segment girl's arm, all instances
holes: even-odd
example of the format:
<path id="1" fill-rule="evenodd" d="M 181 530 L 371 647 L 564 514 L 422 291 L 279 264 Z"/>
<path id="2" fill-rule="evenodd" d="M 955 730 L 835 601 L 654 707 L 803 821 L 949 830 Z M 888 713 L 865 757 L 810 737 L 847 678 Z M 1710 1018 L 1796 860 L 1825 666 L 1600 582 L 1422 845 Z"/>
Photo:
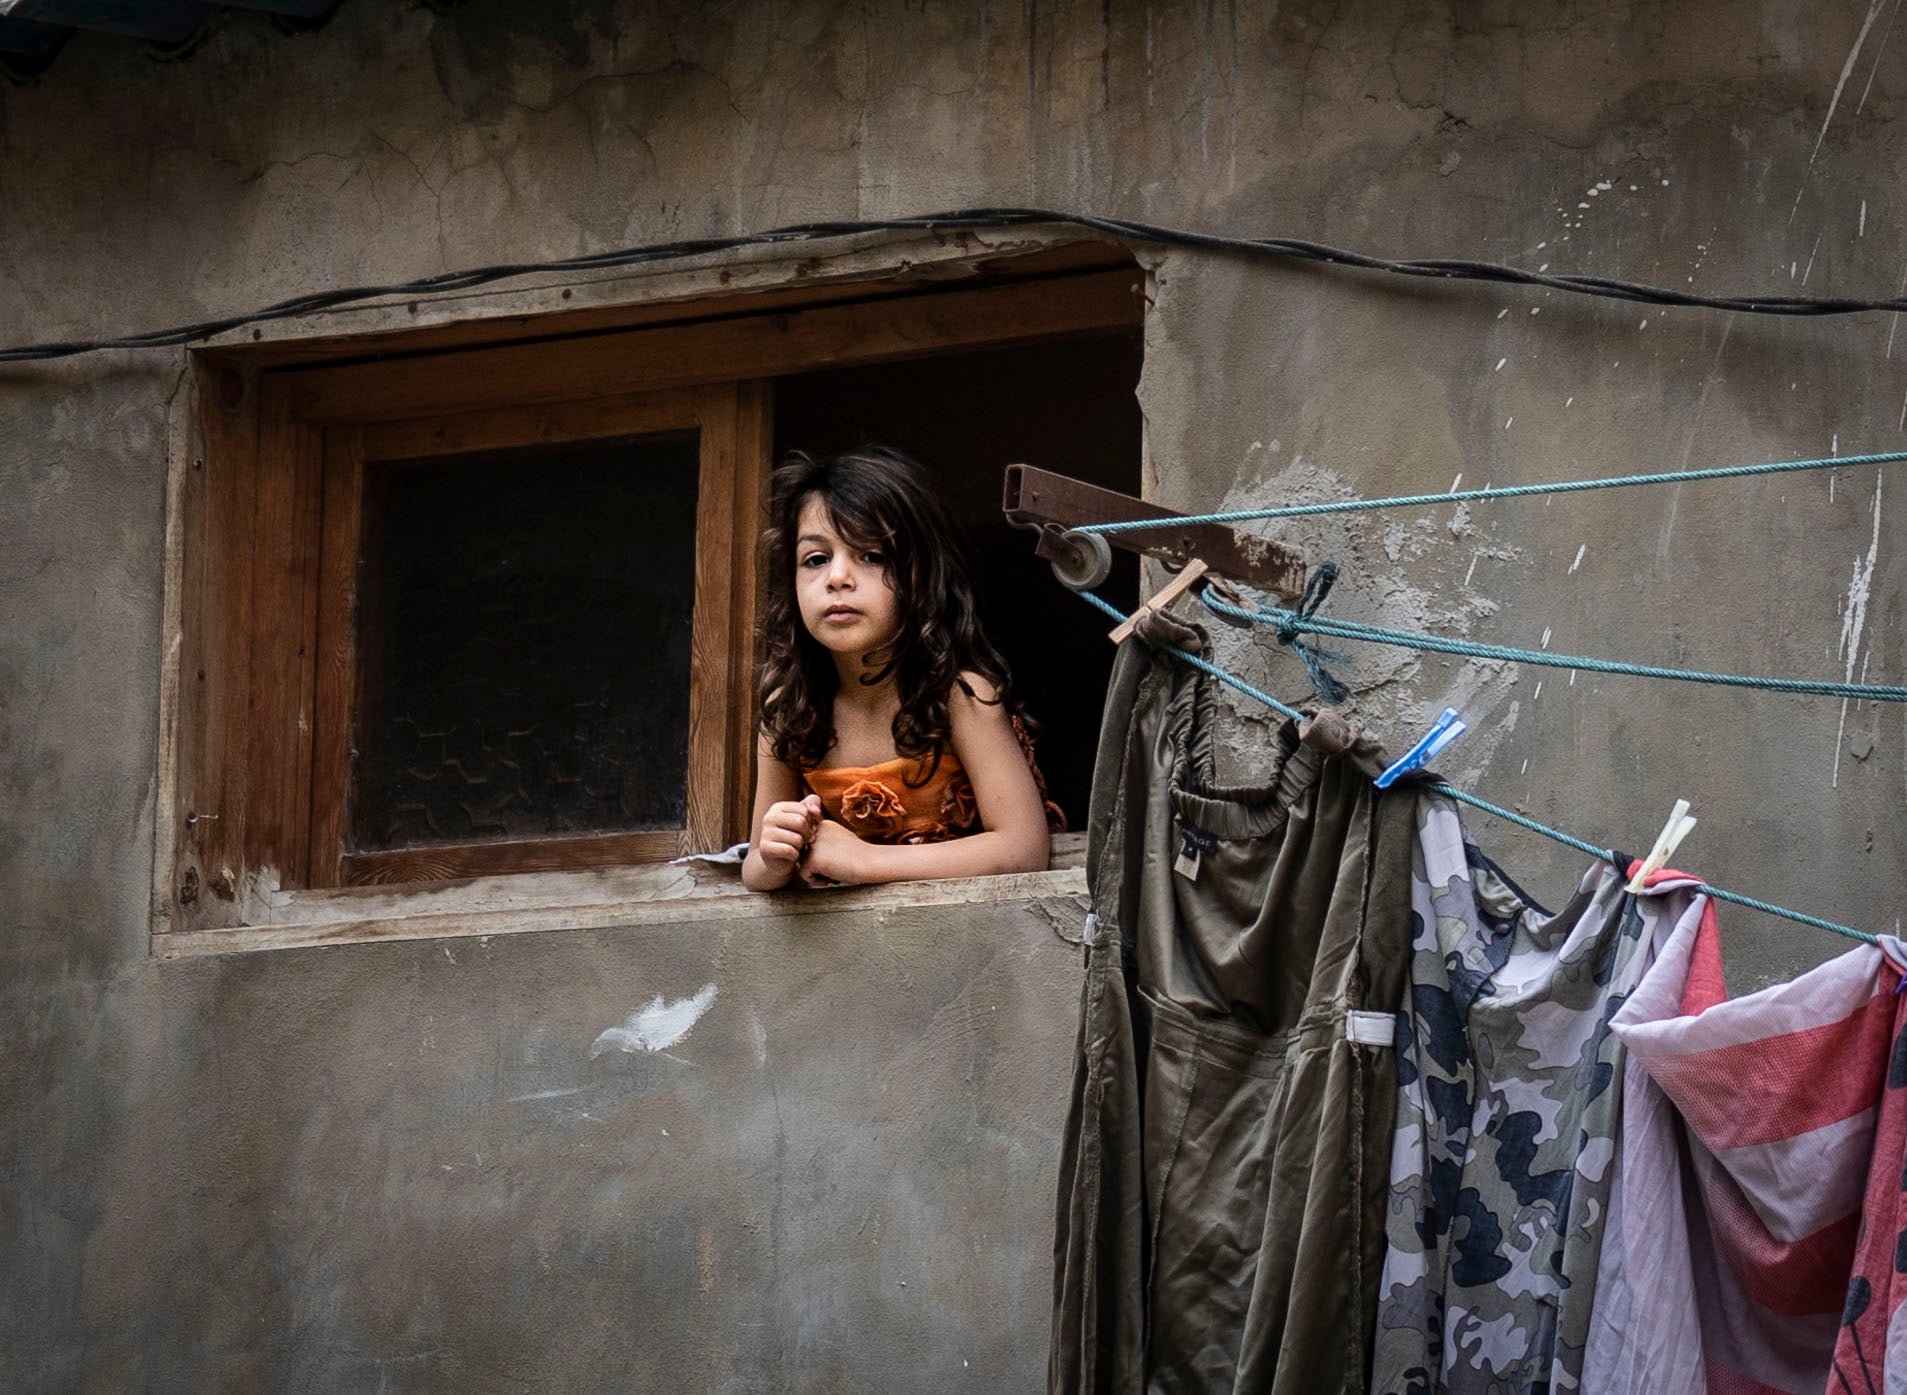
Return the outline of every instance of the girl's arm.
<path id="1" fill-rule="evenodd" d="M 797 773 L 774 756 L 764 737 L 759 743 L 750 846 L 742 868 L 743 883 L 751 890 L 772 891 L 787 885 L 794 877 L 802 847 L 813 837 L 822 817 L 819 799 L 811 795 L 803 800 Z"/>
<path id="2" fill-rule="evenodd" d="M 993 702 L 994 691 L 982 678 L 969 674 L 964 677 L 972 693 L 957 685 L 949 698 L 952 749 L 973 785 L 982 832 L 933 844 L 891 845 L 864 842 L 838 823 L 824 822 L 816 831 L 812 852 L 803 866 L 808 873 L 848 884 L 970 876 L 1045 870 L 1050 859 L 1050 839 L 1044 808 L 1024 754 L 1004 706 Z"/>

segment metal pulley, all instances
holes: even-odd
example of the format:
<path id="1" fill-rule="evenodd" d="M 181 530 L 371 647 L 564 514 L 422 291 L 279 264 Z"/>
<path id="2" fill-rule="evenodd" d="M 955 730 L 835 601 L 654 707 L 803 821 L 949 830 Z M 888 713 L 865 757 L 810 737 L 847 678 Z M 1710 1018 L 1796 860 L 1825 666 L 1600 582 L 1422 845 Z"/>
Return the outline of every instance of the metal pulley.
<path id="1" fill-rule="evenodd" d="M 1301 595 L 1307 573 L 1303 553 L 1287 545 L 1220 525 L 1182 522 L 1183 515 L 1150 502 L 1017 462 L 1005 468 L 1002 506 L 1007 523 L 1038 531 L 1037 555 L 1051 562 L 1056 577 L 1069 588 L 1085 591 L 1107 579 L 1111 550 L 1117 549 L 1155 558 L 1172 569 L 1182 569 L 1195 557 L 1203 559 L 1211 571 L 1290 601 Z M 1122 525 L 1112 534 L 1080 532 L 1081 527 L 1113 523 Z"/>
<path id="2" fill-rule="evenodd" d="M 1103 584 L 1110 575 L 1112 564 L 1112 547 L 1103 535 L 1049 527 L 1043 530 L 1037 554 L 1047 559 L 1057 580 L 1063 585 L 1075 591 L 1089 591 Z"/>

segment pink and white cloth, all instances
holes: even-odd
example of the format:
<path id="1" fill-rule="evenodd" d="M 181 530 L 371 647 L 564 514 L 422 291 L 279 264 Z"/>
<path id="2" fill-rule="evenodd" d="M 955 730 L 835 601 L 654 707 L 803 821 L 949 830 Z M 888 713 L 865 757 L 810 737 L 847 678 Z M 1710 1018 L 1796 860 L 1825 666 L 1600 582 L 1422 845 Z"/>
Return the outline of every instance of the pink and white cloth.
<path id="1" fill-rule="evenodd" d="M 1853 950 L 1793 980 L 1732 1001 L 1726 998 L 1713 902 L 1679 921 L 1611 1026 L 1627 1046 L 1617 1173 L 1598 1270 L 1594 1323 L 1583 1370 L 1584 1393 L 1648 1392 L 1652 1395 L 1885 1395 L 1907 1391 L 1907 1243 L 1903 1167 L 1907 1160 L 1907 997 L 1901 994 L 1907 947 L 1892 937 Z M 1651 879 L 1649 894 L 1690 886 L 1694 879 L 1668 871 Z"/>

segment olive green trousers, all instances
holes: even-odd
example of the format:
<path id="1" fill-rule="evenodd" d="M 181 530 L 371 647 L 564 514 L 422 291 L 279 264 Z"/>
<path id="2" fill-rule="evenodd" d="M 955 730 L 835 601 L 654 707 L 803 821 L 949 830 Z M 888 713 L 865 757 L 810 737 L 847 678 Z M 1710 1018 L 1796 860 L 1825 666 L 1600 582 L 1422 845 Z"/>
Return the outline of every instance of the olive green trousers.
<path id="1" fill-rule="evenodd" d="M 1117 660 L 1102 727 L 1089 822 L 1090 943 L 1059 1192 L 1049 1391 L 1142 1394 L 1363 1391 L 1367 1379 L 1397 1090 L 1394 1022 L 1408 973 L 1414 792 L 1373 788 L 1384 758 L 1367 738 L 1329 752 L 1288 724 L 1276 735 L 1275 775 L 1265 786 L 1220 789 L 1215 782 L 1218 741 L 1264 738 L 1249 726 L 1224 734 L 1210 679 L 1134 639 Z"/>

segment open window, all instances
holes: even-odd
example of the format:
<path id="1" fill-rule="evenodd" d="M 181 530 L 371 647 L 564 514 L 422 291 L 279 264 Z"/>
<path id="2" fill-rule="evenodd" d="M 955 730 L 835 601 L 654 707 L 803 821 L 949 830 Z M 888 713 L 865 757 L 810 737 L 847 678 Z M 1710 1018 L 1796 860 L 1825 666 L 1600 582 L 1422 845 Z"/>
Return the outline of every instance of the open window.
<path id="1" fill-rule="evenodd" d="M 1010 662 L 1016 692 L 1039 727 L 1037 754 L 1051 794 L 1076 830 L 1084 827 L 1101 710 L 1115 650 L 1105 639 L 1110 623 L 1057 585 L 1028 533 L 1005 526 L 1001 514 L 1003 467 L 1021 461 L 1134 496 L 1140 495 L 1142 420 L 1136 393 L 1142 356 L 1136 333 L 1122 331 L 1033 344 L 1017 344 L 787 377 L 777 381 L 773 427 L 777 454 L 791 448 L 830 452 L 875 441 L 901 449 L 932 467 L 972 550 L 988 633 Z M 1113 574 L 1100 592 L 1129 611 L 1138 591 L 1138 558 L 1131 552 L 1115 551 Z"/>
<path id="2" fill-rule="evenodd" d="M 952 285 L 903 277 L 578 312 L 198 356 L 202 444 L 177 488 L 178 690 L 171 721 L 173 836 L 167 928 L 196 931 L 254 923 L 261 905 L 328 889 L 657 862 L 745 837 L 752 773 L 757 547 L 765 482 L 777 450 L 890 442 L 936 468 L 975 545 L 993 629 L 1045 734 L 1041 762 L 1075 825 L 1083 821 L 1097 715 L 1111 656 L 1095 615 L 1057 587 L 999 513 L 1002 468 L 1021 459 L 1138 493 L 1141 426 L 1136 402 L 1142 275 L 1122 250 L 1092 245 L 962 268 Z M 1128 565 L 1109 592 L 1130 603 L 1137 576 Z"/>

